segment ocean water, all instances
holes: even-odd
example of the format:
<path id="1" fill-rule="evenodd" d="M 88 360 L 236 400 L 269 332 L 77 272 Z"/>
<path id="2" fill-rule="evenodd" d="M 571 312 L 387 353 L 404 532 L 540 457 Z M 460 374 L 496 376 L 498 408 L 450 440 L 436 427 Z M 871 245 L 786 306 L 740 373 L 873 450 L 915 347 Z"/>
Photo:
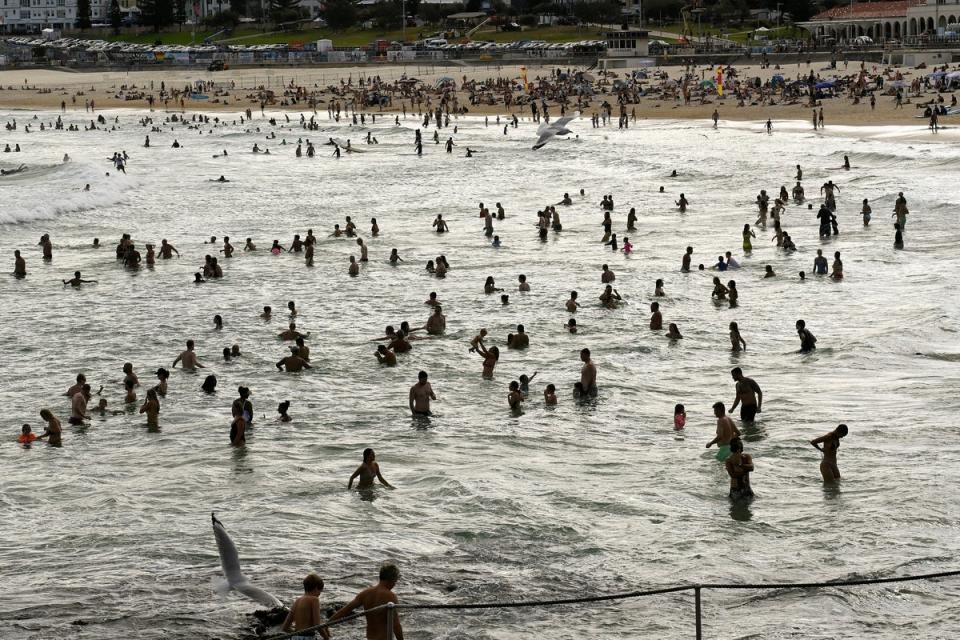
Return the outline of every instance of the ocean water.
<path id="1" fill-rule="evenodd" d="M 319 132 L 264 120 L 198 129 L 168 125 L 143 149 L 145 112 L 105 111 L 116 130 L 82 131 L 87 114 L 68 114 L 80 131 L 23 131 L 32 114 L 16 111 L 17 131 L 0 131 L 0 145 L 20 143 L 22 153 L 0 154 L 0 167 L 29 166 L 23 174 L 0 178 L 0 256 L 22 249 L 30 275 L 0 279 L 0 404 L 4 409 L 0 488 L 0 636 L 12 638 L 239 638 L 256 603 L 213 590 L 220 568 L 208 514 L 214 510 L 232 535 L 249 579 L 289 602 L 307 571 L 326 578 L 325 602 L 343 602 L 375 579 L 380 561 L 399 562 L 401 602 L 471 602 L 574 597 L 694 582 L 768 582 L 892 576 L 958 568 L 958 311 L 957 148 L 952 130 L 935 137 L 902 129 L 831 128 L 817 135 L 800 123 L 777 123 L 770 137 L 756 124 L 644 121 L 624 132 L 573 122 L 578 139 L 558 140 L 534 153 L 534 123 L 504 131 L 479 119 L 454 120 L 455 153 L 447 155 L 427 131 L 422 159 L 413 154 L 414 118 L 353 128 L 320 118 Z M 705 638 L 950 638 L 960 629 L 960 582 L 947 580 L 842 590 L 703 593 Z M 401 616 L 410 638 L 692 638 L 693 597 L 686 593 L 592 606 L 474 612 L 413 612 Z M 728 479 L 705 445 L 714 436 L 713 401 L 733 401 L 733 366 L 740 366 L 764 388 L 764 412 L 744 436 L 755 463 L 753 503 L 733 505 L 727 497 Z M 790 187 L 799 162 L 809 198 L 830 178 L 838 184 L 839 236 L 820 241 L 814 211 L 790 204 L 782 220 L 800 250 L 784 255 L 760 229 L 752 256 L 742 256 L 740 229 L 756 219 L 755 195 Z M 156 431 L 123 402 L 121 366 L 133 362 L 145 389 L 158 366 L 168 367 L 190 337 L 207 369 L 198 374 L 174 370 Z M 429 292 L 437 291 L 449 323 L 445 337 L 419 340 L 392 370 L 376 364 L 374 339 L 390 324 L 426 322 Z M 729 249 L 744 267 L 721 276 L 738 282 L 740 307 L 711 302 L 713 272 L 681 274 L 680 259 L 687 244 L 707 266 Z M 313 371 L 278 373 L 287 300 L 297 301 L 299 328 L 311 331 Z M 68 427 L 69 402 L 62 394 L 81 370 L 120 415 L 95 416 L 88 428 Z M 183 257 L 131 272 L 114 261 L 113 247 L 124 231 L 139 245 L 167 238 Z M 838 455 L 843 485 L 825 490 L 810 440 L 841 423 L 851 427 Z M 240 384 L 251 387 L 257 420 L 244 450 L 229 447 L 230 404 Z M 229 235 L 238 250 L 221 281 L 193 285 L 211 236 Z M 345 483 L 369 445 L 396 491 L 348 492 Z M 50 407 L 64 422 L 63 448 L 14 443 L 22 422 L 42 431 L 40 408 Z M 439 399 L 429 420 L 411 420 L 406 397 L 419 369 L 427 370 Z M 599 370 L 598 400 L 580 405 L 571 397 L 582 347 L 590 347 Z M 356 279 L 346 273 L 355 240 L 327 236 L 347 215 L 357 222 L 371 255 Z M 271 256 L 267 247 L 310 228 L 320 237 L 313 269 L 298 255 Z M 483 326 L 502 351 L 494 380 L 485 380 L 467 341 Z M 647 328 L 655 279 L 665 281 L 664 323 L 677 322 L 685 338 L 676 344 Z M 362 153 L 294 158 L 295 139 L 323 140 L 348 137 Z M 629 258 L 600 244 L 603 194 L 615 195 L 614 230 L 635 245 Z M 841 283 L 810 276 L 816 248 L 843 253 L 846 277 Z M 539 241 L 535 211 L 573 194 L 575 205 L 560 208 L 564 230 Z M 903 251 L 893 250 L 892 208 L 897 191 L 905 191 L 911 211 Z M 505 402 L 509 381 L 537 372 L 523 415 L 511 415 Z M 506 207 L 497 250 L 483 236 L 477 203 Z M 601 264 L 610 264 L 625 304 L 613 312 L 599 307 Z M 817 352 L 801 356 L 793 323 L 801 317 L 819 339 Z M 580 291 L 579 335 L 564 331 L 568 291 Z M 519 322 L 531 336 L 529 350 L 506 350 L 506 335 Z M 423 265 L 443 253 L 452 265 L 447 279 L 433 279 Z M 749 350 L 730 354 L 728 322 L 738 321 Z M 482 292 L 488 274 L 510 293 L 509 306 Z M 106 158 L 122 149 L 131 154 L 126 175 L 117 175 Z M 77 269 L 98 283 L 74 290 L 59 283 Z M 688 425 L 679 435 L 671 427 L 674 403 L 686 404 Z M 53 237 L 54 261 L 43 263 L 37 241 L 44 232 Z M 871 200 L 874 222 L 864 229 L 858 214 L 863 197 Z M 561 403 L 544 408 L 541 389 L 556 383 Z M 208 370 L 220 377 L 215 396 L 198 390 Z M 293 423 L 276 422 L 276 404 L 287 398 Z M 225 364 L 219 353 L 238 343 L 244 356 Z M 638 232 L 624 234 L 630 206 L 639 214 Z M 438 213 L 450 222 L 449 235 L 430 232 Z M 672 204 L 681 191 L 692 203 L 684 216 Z M 336 631 L 337 637 L 362 638 L 357 624 Z M 255 254 L 239 251 L 248 236 L 260 246 Z M 532 292 L 516 291 L 520 273 L 527 274 Z M 405 261 L 395 268 L 386 261 L 392 247 Z M 270 323 L 257 317 L 268 303 L 276 312 Z M 249 152 L 255 142 L 272 150 L 269 156 Z M 222 333 L 212 330 L 215 313 L 225 318 Z M 371 216 L 383 232 L 369 238 Z M 361 143 L 369 129 L 381 144 Z M 855 168 L 838 170 L 846 153 Z M 761 278 L 768 263 L 779 277 Z"/>

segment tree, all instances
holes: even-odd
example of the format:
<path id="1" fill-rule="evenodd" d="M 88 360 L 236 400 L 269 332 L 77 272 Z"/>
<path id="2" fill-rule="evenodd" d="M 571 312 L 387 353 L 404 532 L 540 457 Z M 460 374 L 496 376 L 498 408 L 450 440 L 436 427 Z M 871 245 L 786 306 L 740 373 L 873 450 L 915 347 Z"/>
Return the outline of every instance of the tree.
<path id="1" fill-rule="evenodd" d="M 369 13 L 369 19 L 373 20 L 375 24 L 379 29 L 386 30 L 396 29 L 402 26 L 401 18 L 403 11 L 402 0 L 383 0 L 373 6 Z"/>
<path id="2" fill-rule="evenodd" d="M 119 0 L 112 0 L 109 12 L 109 20 L 115 34 L 119 32 L 122 21 L 122 14 L 120 9 Z"/>
<path id="3" fill-rule="evenodd" d="M 141 0 L 139 4 L 144 24 L 151 26 L 156 34 L 162 28 L 169 25 L 174 22 L 174 11 L 173 0 Z"/>
<path id="4" fill-rule="evenodd" d="M 270 15 L 273 22 L 278 23 L 296 20 L 301 17 L 300 0 L 270 0 L 269 5 Z"/>
<path id="5" fill-rule="evenodd" d="M 793 21 L 803 21 L 809 19 L 814 13 L 814 9 L 813 4 L 804 0 L 787 0 L 783 3 L 782 10 L 786 13 L 790 13 Z"/>
<path id="6" fill-rule="evenodd" d="M 246 0 L 230 0 L 230 11 L 239 16 L 243 16 L 246 15 L 247 9 L 247 4 Z"/>
<path id="7" fill-rule="evenodd" d="M 357 10 L 356 6 L 352 0 L 328 0 L 324 14 L 327 23 L 330 28 L 336 30 L 341 30 L 354 25 L 357 19 Z"/>
<path id="8" fill-rule="evenodd" d="M 174 0 L 174 22 L 181 27 L 187 21 L 187 4 L 186 0 Z"/>
<path id="9" fill-rule="evenodd" d="M 91 27 L 91 11 L 90 0 L 78 0 L 77 5 L 77 27 L 81 30 L 83 30 Z"/>
<path id="10" fill-rule="evenodd" d="M 574 3 L 572 7 L 572 12 L 575 17 L 582 22 L 591 23 L 618 23 L 621 18 L 621 4 L 615 0 L 611 0 L 591 1 L 581 0 Z"/>

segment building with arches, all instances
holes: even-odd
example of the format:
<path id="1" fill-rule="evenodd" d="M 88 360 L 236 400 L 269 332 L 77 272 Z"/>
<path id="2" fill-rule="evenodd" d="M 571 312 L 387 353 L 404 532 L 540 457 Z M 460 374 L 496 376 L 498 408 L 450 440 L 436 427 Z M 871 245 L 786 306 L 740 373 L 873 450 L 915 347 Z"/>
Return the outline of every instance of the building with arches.
<path id="1" fill-rule="evenodd" d="M 876 2 L 864 2 L 834 7 L 797 24 L 809 31 L 815 40 L 848 43 L 862 36 L 869 37 L 876 45 L 895 40 L 902 43 L 909 43 L 933 36 L 943 36 L 952 32 L 960 33 L 960 0 L 883 0 Z"/>

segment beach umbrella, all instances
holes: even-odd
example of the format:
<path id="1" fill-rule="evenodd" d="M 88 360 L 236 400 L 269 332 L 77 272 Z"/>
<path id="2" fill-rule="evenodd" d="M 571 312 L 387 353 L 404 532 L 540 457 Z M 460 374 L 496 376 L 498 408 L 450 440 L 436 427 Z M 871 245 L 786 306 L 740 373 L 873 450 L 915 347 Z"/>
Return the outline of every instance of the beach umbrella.
<path id="1" fill-rule="evenodd" d="M 835 84 L 833 81 L 823 81 L 816 84 L 815 87 L 817 89 L 833 88 Z"/>
<path id="2" fill-rule="evenodd" d="M 701 88 L 710 88 L 714 87 L 714 82 L 715 81 L 707 79 L 709 80 L 703 80 L 700 84 Z"/>

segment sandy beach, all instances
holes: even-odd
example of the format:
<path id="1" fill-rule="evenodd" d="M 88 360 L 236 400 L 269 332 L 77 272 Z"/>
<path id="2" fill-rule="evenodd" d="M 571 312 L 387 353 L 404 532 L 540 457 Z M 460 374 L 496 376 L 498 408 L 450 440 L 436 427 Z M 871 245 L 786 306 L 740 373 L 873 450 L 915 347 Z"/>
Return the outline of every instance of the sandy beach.
<path id="1" fill-rule="evenodd" d="M 326 88 L 376 75 L 388 83 L 405 76 L 416 78 L 432 85 L 440 77 L 453 77 L 459 85 L 464 80 L 513 79 L 521 77 L 520 66 L 491 66 L 487 67 L 392 65 L 377 67 L 273 68 L 249 68 L 212 72 L 201 69 L 161 69 L 145 71 L 106 71 L 72 72 L 35 69 L 0 71 L 0 106 L 7 108 L 57 110 L 64 101 L 68 111 L 84 110 L 86 101 L 92 100 L 97 108 L 148 108 L 147 96 L 158 94 L 162 82 L 169 88 L 182 88 L 197 81 L 215 82 L 225 95 L 211 95 L 206 100 L 185 100 L 182 110 L 172 99 L 166 106 L 158 99 L 153 107 L 157 110 L 239 112 L 260 107 L 260 89 L 272 90 L 278 98 L 267 107 L 301 113 L 309 110 L 305 101 L 285 106 L 280 104 L 284 89 L 299 87 L 316 94 L 318 110 L 337 97 Z M 628 112 L 635 112 L 636 119 L 709 119 L 716 108 L 723 120 L 754 121 L 809 121 L 812 113 L 805 101 L 797 104 L 738 104 L 734 98 L 709 95 L 703 103 L 695 99 L 688 105 L 656 95 L 641 98 L 639 103 L 626 105 Z M 916 105 L 936 97 L 936 93 L 909 95 L 902 109 L 896 109 L 893 95 L 878 95 L 874 110 L 866 100 L 858 104 L 844 95 L 821 101 L 826 124 L 861 125 L 917 125 L 920 112 Z M 739 78 L 767 78 L 780 73 L 789 81 L 813 72 L 825 80 L 857 73 L 861 63 L 851 60 L 845 69 L 843 64 L 832 70 L 823 62 L 793 64 L 763 68 L 759 65 L 736 66 Z M 529 107 L 497 105 L 469 105 L 467 93 L 458 91 L 461 104 L 467 104 L 471 115 L 529 115 Z M 590 116 L 606 100 L 616 104 L 611 83 L 625 72 L 619 71 L 595 82 L 597 93 L 584 115 Z M 391 107 L 364 109 L 369 112 L 416 111 L 407 100 L 395 99 Z M 548 75 L 556 66 L 527 67 L 528 80 Z M 668 73 L 671 78 L 679 78 L 684 69 L 683 65 L 648 69 Z M 907 83 L 930 70 L 898 69 Z M 697 75 L 709 80 L 714 73 L 703 65 L 697 69 Z M 874 63 L 865 63 L 871 74 L 885 71 Z"/>

